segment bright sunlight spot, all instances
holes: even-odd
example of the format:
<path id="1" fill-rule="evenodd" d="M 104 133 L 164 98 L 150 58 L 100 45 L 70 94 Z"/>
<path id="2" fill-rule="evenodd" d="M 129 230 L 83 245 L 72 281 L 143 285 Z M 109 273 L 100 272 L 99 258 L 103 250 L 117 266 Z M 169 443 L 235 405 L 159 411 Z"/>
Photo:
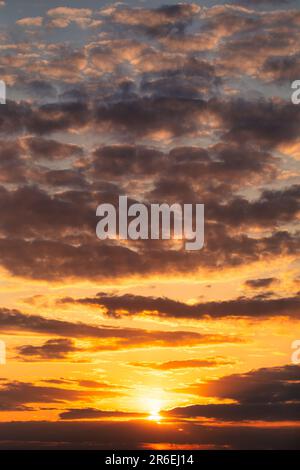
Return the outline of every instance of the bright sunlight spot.
<path id="1" fill-rule="evenodd" d="M 160 414 L 160 413 L 162 406 L 161 402 L 158 400 L 153 399 L 149 399 L 148 401 L 149 405 L 149 415 L 148 419 L 154 421 L 159 421 L 163 418 L 162 417 Z"/>

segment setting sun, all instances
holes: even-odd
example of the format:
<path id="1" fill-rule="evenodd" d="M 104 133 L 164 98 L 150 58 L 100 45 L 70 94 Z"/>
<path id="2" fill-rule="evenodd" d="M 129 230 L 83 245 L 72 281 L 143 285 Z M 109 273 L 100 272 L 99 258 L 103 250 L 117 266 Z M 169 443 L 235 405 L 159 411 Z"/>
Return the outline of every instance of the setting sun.
<path id="1" fill-rule="evenodd" d="M 161 421 L 162 419 L 162 415 L 161 417 L 160 412 L 162 408 L 162 403 L 158 400 L 152 399 L 154 400 L 150 399 L 148 400 L 149 406 L 149 415 L 148 419 L 152 421 Z"/>

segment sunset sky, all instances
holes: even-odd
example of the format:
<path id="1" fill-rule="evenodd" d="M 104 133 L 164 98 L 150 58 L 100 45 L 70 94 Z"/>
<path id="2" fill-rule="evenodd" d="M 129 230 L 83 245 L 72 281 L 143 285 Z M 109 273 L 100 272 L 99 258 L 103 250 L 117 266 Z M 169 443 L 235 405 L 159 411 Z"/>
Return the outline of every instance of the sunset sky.
<path id="1" fill-rule="evenodd" d="M 300 79 L 300 1 L 258 0 L 204 1 L 181 3 L 169 0 L 115 2 L 91 0 L 0 0 L 0 77 L 7 85 L 7 101 L 0 109 L 0 340 L 6 343 L 7 363 L 0 366 L 0 449 L 128 449 L 201 449 L 300 448 L 300 367 L 291 362 L 291 343 L 300 338 L 300 306 L 299 215 L 300 105 L 291 104 L 291 82 Z M 201 251 L 186 251 L 182 240 L 99 240 L 96 235 L 96 207 L 102 203 L 118 204 L 119 195 L 127 195 L 131 202 L 205 204 L 205 245 Z"/>

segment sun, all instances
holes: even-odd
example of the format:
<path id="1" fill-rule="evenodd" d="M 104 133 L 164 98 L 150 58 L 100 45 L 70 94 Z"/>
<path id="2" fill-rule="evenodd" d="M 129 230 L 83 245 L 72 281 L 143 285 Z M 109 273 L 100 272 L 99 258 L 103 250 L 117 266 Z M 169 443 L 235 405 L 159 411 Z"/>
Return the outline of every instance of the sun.
<path id="1" fill-rule="evenodd" d="M 160 400 L 152 399 L 148 399 L 149 409 L 149 414 L 148 418 L 149 420 L 158 422 L 162 420 L 162 415 L 161 417 L 160 413 L 162 406 L 162 404 Z"/>

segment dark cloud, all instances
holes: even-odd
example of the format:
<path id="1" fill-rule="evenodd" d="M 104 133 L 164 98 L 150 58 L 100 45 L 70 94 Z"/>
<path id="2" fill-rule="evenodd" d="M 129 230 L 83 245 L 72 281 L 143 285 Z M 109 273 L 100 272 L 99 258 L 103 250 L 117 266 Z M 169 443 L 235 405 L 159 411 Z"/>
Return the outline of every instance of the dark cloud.
<path id="1" fill-rule="evenodd" d="M 20 356 L 26 360 L 32 358 L 32 360 L 40 359 L 41 360 L 45 360 L 66 359 L 70 353 L 80 351 L 80 348 L 77 348 L 74 343 L 71 339 L 63 338 L 56 339 L 47 340 L 42 346 L 25 345 L 18 347 L 17 350 Z"/>
<path id="2" fill-rule="evenodd" d="M 272 421 L 276 422 L 283 421 L 289 421 L 293 422 L 300 421 L 300 403 L 266 403 L 262 404 L 252 403 L 245 403 L 241 404 L 216 404 L 194 405 L 176 408 L 166 413 L 166 416 L 171 417 L 191 419 L 204 418 L 214 419 L 220 421 L 228 421 L 232 422 L 239 421 L 264 421 L 268 422 Z"/>
<path id="3" fill-rule="evenodd" d="M 217 99 L 183 98 L 174 96 L 167 97 L 138 97 L 128 100 L 97 101 L 91 105 L 83 101 L 59 102 L 42 105 L 35 108 L 26 103 L 15 103 L 9 101 L 5 108 L 1 106 L 0 123 L 0 132 L 12 134 L 25 130 L 39 135 L 61 131 L 80 129 L 88 126 L 114 135 L 118 132 L 142 137 L 146 137 L 156 133 L 168 133 L 172 136 L 183 136 L 206 131 L 205 117 L 220 120 L 220 131 L 223 131 L 225 141 L 240 143 L 254 143 L 269 147 L 273 147 L 278 144 L 295 140 L 298 135 L 299 109 L 291 103 L 279 102 L 268 100 L 247 101 L 241 98 L 228 100 Z"/>
<path id="4" fill-rule="evenodd" d="M 75 420 L 82 419 L 80 420 L 95 419 L 101 419 L 126 418 L 124 419 L 143 418 L 147 415 L 140 413 L 129 412 L 115 411 L 105 411 L 97 409 L 91 408 L 84 408 L 74 409 L 74 408 L 63 412 L 59 415 L 62 420 Z"/>
<path id="5" fill-rule="evenodd" d="M 42 386 L 30 383 L 15 381 L 13 382 L 8 382 L 1 385 L 0 390 L 1 405 L 0 409 L 3 411 L 7 410 L 7 411 L 23 409 L 26 410 L 28 404 L 45 403 L 63 403 L 83 400 L 86 401 L 90 401 L 94 398 L 102 398 L 115 396 L 119 393 L 115 391 L 103 390 L 86 391 L 66 388 Z"/>
<path id="6" fill-rule="evenodd" d="M 286 80 L 292 82 L 294 81 L 296 77 L 300 76 L 300 57 L 299 53 L 294 55 L 282 56 L 272 56 L 268 57 L 262 67 L 262 72 L 265 76 L 271 80 L 277 80 L 282 81 Z"/>
<path id="7" fill-rule="evenodd" d="M 25 89 L 24 91 L 28 93 L 32 98 L 36 99 L 36 97 L 37 97 L 43 100 L 49 99 L 56 99 L 57 97 L 57 90 L 54 85 L 50 83 L 46 80 L 30 80 L 29 82 L 25 84 Z M 20 86 L 21 88 L 21 83 Z"/>
<path id="8" fill-rule="evenodd" d="M 178 56 L 176 62 L 170 61 L 164 52 L 148 52 L 148 56 L 152 63 L 152 68 L 145 66 L 145 70 L 140 87 L 140 91 L 144 94 L 150 94 L 154 97 L 176 97 L 194 99 L 206 97 L 210 97 L 217 93 L 222 82 L 222 78 L 219 76 L 215 67 L 212 63 L 194 56 Z M 158 69 L 163 68 L 163 73 Z M 194 38 L 190 38 L 192 43 Z"/>
<path id="9" fill-rule="evenodd" d="M 281 143 L 292 141 L 298 137 L 298 130 L 300 115 L 300 109 L 291 103 L 283 102 L 277 102 L 269 100 L 246 101 L 242 99 L 238 99 L 223 104 L 219 111 L 223 118 L 227 129 L 225 133 L 225 137 L 228 141 L 243 142 L 253 142 L 264 147 L 273 147 Z M 251 50 L 253 50 L 253 43 L 251 43 Z"/>
<path id="10" fill-rule="evenodd" d="M 0 135 L 13 135 L 25 129 L 25 122 L 31 118 L 32 114 L 30 105 L 24 102 L 18 103 L 8 100 L 7 99 L 6 105 L 0 107 Z"/>
<path id="11" fill-rule="evenodd" d="M 26 120 L 26 127 L 30 133 L 31 132 L 38 134 L 46 134 L 61 131 L 82 128 L 88 123 L 88 119 L 89 111 L 86 103 L 77 101 L 72 102 L 68 102 L 62 103 L 62 102 L 47 104 L 41 106 L 33 111 Z"/>
<path id="12" fill-rule="evenodd" d="M 18 141 L 14 141 L 0 140 L 0 161 L 1 175 L 0 179 L 1 183 L 7 182 L 14 183 L 26 183 L 26 178 L 31 176 L 30 171 L 21 155 L 21 146 Z"/>
<path id="13" fill-rule="evenodd" d="M 277 367 L 257 369 L 243 374 L 234 374 L 227 376 L 201 384 L 193 384 L 185 389 L 187 393 L 191 393 L 200 396 L 206 396 L 222 398 L 229 398 L 243 404 L 262 404 L 297 403 L 299 406 L 299 398 L 300 384 L 299 380 L 300 374 L 300 367 L 296 365 L 289 365 Z"/>
<path id="14" fill-rule="evenodd" d="M 295 185 L 277 190 L 264 190 L 257 199 L 248 200 L 246 197 L 236 196 L 232 196 L 232 189 L 235 185 L 235 179 L 231 180 L 231 184 L 221 184 L 225 179 L 226 172 L 230 177 L 233 172 L 238 179 L 240 185 L 243 180 L 243 168 L 239 168 L 238 160 L 234 172 L 229 166 L 234 163 L 234 155 L 232 159 L 231 164 L 221 170 L 222 162 L 212 163 L 211 168 L 216 167 L 216 173 L 207 185 L 200 183 L 200 188 L 191 186 L 188 175 L 180 175 L 180 166 L 173 166 L 174 173 L 178 175 L 175 183 L 171 177 L 160 177 L 155 183 L 154 187 L 148 195 L 149 199 L 160 202 L 166 200 L 170 203 L 181 201 L 183 202 L 192 201 L 196 203 L 200 200 L 199 192 L 205 204 L 205 211 L 206 221 L 213 221 L 219 223 L 224 223 L 228 227 L 232 227 L 243 226 L 246 230 L 252 227 L 265 227 L 270 226 L 279 227 L 283 224 L 296 221 L 298 217 L 300 209 L 300 185 Z M 195 161 L 186 164 L 190 171 L 194 170 L 194 178 L 197 174 L 197 170 L 200 170 L 201 164 L 198 166 Z M 214 187 L 223 193 L 225 200 L 221 202 L 219 198 L 216 198 L 212 191 Z M 247 163 L 244 163 L 245 167 L 245 178 L 247 174 L 251 179 L 251 172 L 247 167 Z M 185 165 L 183 162 L 182 168 L 184 172 Z"/>
<path id="15" fill-rule="evenodd" d="M 82 421 L 78 423 L 65 421 L 57 422 L 22 422 L 0 423 L 0 448 L 5 449 L 109 449 L 115 450 L 118 442 L 118 450 L 148 448 L 155 444 L 163 444 L 166 449 L 186 445 L 191 446 L 201 443 L 202 448 L 231 449 L 299 449 L 300 435 L 298 428 L 266 426 L 260 428 L 255 426 L 237 425 L 223 427 L 219 426 L 202 425 L 198 423 L 181 423 L 180 426 L 183 432 L 178 432 L 178 427 L 172 423 L 163 425 L 143 420 L 137 420 L 132 422 Z"/>
<path id="16" fill-rule="evenodd" d="M 120 132 L 131 133 L 138 136 L 146 136 L 156 132 L 170 132 L 171 135 L 178 136 L 190 133 L 199 129 L 199 116 L 207 110 L 207 103 L 203 100 L 167 98 L 160 97 L 160 98 L 151 97 L 105 104 L 100 103 L 95 108 L 95 124 L 109 130 L 119 130 Z"/>
<path id="17" fill-rule="evenodd" d="M 146 314 L 150 314 L 161 317 L 186 318 L 200 319 L 205 317 L 218 318 L 235 316 L 238 317 L 245 317 L 260 318 L 276 316 L 284 316 L 299 317 L 300 299 L 298 295 L 293 297 L 279 298 L 253 298 L 241 297 L 233 300 L 223 301 L 199 302 L 192 305 L 164 297 L 148 297 L 131 294 L 117 295 L 113 294 L 99 293 L 97 296 L 78 299 L 67 298 L 59 300 L 62 303 L 75 303 L 92 306 L 95 305 L 105 309 L 108 316 L 116 316 Z"/>
<path id="18" fill-rule="evenodd" d="M 273 277 L 269 278 L 251 279 L 250 279 L 245 282 L 245 285 L 248 287 L 255 289 L 261 289 L 266 288 L 272 285 L 277 282 L 278 282 L 278 279 Z"/>
<path id="19" fill-rule="evenodd" d="M 26 147 L 30 154 L 34 158 L 40 158 L 53 160 L 66 158 L 73 157 L 79 157 L 83 155 L 83 149 L 79 146 L 74 144 L 70 144 L 64 143 L 51 139 L 45 139 L 38 137 L 30 137 L 25 140 Z"/>
<path id="20" fill-rule="evenodd" d="M 232 143 L 228 145 L 218 144 L 207 149 L 199 147 L 180 147 L 174 148 L 160 159 L 160 176 L 154 180 L 154 187 L 147 195 L 150 200 L 170 200 L 174 202 L 180 200 L 197 202 L 202 199 L 212 211 L 216 205 L 221 210 L 220 199 L 215 198 L 215 189 L 226 199 L 232 196 L 233 191 L 252 182 L 259 183 L 260 177 L 265 181 L 274 177 L 277 173 L 275 160 L 270 153 L 258 150 L 253 147 L 245 145 L 236 145 Z M 173 179 L 169 175 L 174 175 Z"/>
<path id="21" fill-rule="evenodd" d="M 237 337 L 218 334 L 204 334 L 187 331 L 172 331 L 146 330 L 135 328 L 102 327 L 80 323 L 75 323 L 59 320 L 49 319 L 36 315 L 26 315 L 16 310 L 1 309 L 0 314 L 0 325 L 3 332 L 28 331 L 46 335 L 56 334 L 65 337 L 67 336 L 79 338 L 92 338 L 98 340 L 93 349 L 97 351 L 144 347 L 156 347 L 185 345 L 210 344 L 228 342 L 240 342 Z"/>
<path id="22" fill-rule="evenodd" d="M 51 195 L 36 186 L 22 186 L 15 190 L 9 190 L 0 185 L 1 201 L 0 205 L 1 229 L 2 234 L 13 236 L 19 232 L 29 238 L 33 238 L 32 243 L 40 247 L 52 244 L 54 248 L 60 236 L 62 251 L 65 240 L 66 252 L 67 257 L 67 251 L 93 250 L 101 256 L 114 247 L 114 251 L 123 252 L 124 257 L 136 258 L 136 263 L 127 266 L 128 270 L 135 265 L 138 270 L 145 264 L 139 261 L 139 256 L 127 248 L 103 242 L 98 242 L 95 236 L 95 229 L 97 221 L 95 214 L 95 209 L 99 203 L 105 200 L 117 205 L 117 197 L 114 186 L 102 185 L 102 191 L 94 191 L 82 190 L 87 183 L 80 171 L 66 170 L 49 171 L 39 178 L 55 187 L 66 186 L 66 190 Z M 246 227 L 257 226 L 277 226 L 294 220 L 299 212 L 299 206 L 300 188 L 298 184 L 289 188 L 276 191 L 264 191 L 258 200 L 252 201 L 239 197 L 230 200 L 226 203 L 220 204 L 214 199 L 207 199 L 206 210 L 206 220 L 214 222 L 212 226 L 207 223 L 207 241 L 206 250 L 215 251 L 214 243 L 219 236 L 218 227 L 215 222 Z M 196 201 L 196 194 L 191 188 L 187 181 L 178 179 L 175 183 L 170 179 L 160 179 L 149 195 L 155 201 Z M 67 234 L 70 237 L 80 236 L 83 243 L 89 239 L 90 247 L 81 245 L 77 250 L 70 243 L 73 238 L 66 239 Z M 199 261 L 206 265 L 205 253 L 201 253 L 200 257 L 195 259 L 195 267 Z M 226 242 L 226 236 L 224 233 L 218 245 L 220 252 Z M 273 239 L 278 239 L 278 249 L 283 238 L 274 234 Z M 263 239 L 252 239 L 252 244 L 263 243 Z M 240 251 L 238 239 L 233 239 L 236 244 L 236 252 Z M 10 244 L 12 240 L 2 239 L 2 243 Z M 248 237 L 248 246 L 251 247 L 251 239 Z M 138 162 L 135 167 L 137 177 L 138 171 Z M 110 268 L 114 269 L 111 258 Z M 264 239 L 266 244 L 272 239 Z M 108 172 L 110 163 L 105 166 Z M 244 247 L 240 246 L 241 255 Z M 162 243 L 157 247 L 164 248 Z M 119 267 L 120 276 L 123 272 Z M 182 259 L 186 255 L 181 253 Z M 72 185 L 76 188 L 71 190 Z"/>
<path id="23" fill-rule="evenodd" d="M 236 20 L 240 16 L 242 21 L 244 15 L 250 16 L 250 28 L 245 30 L 236 28 L 242 34 L 236 34 L 231 36 L 225 41 L 221 43 L 218 52 L 223 71 L 228 76 L 235 76 L 240 73 L 261 78 L 260 72 L 261 68 L 268 57 L 275 56 L 289 55 L 291 51 L 294 53 L 299 51 L 299 43 L 298 28 L 299 14 L 298 10 L 285 8 L 278 10 L 267 10 L 263 14 L 249 11 L 246 14 L 243 10 L 239 9 L 240 13 L 236 16 Z M 226 35 L 226 30 L 222 32 L 223 22 L 221 13 L 217 18 L 217 23 L 221 29 L 222 36 Z M 251 47 L 256 47 L 257 54 L 251 56 Z M 244 62 L 238 62 L 243 58 Z M 235 6 L 230 8 L 235 10 Z"/>
<path id="24" fill-rule="evenodd" d="M 94 234 L 95 224 L 93 229 L 89 229 L 89 213 L 76 212 L 76 208 L 73 203 L 75 219 L 67 209 L 71 207 L 68 203 L 50 200 L 50 207 L 61 207 L 67 211 L 64 219 L 62 211 L 56 219 L 56 211 L 52 213 L 54 226 L 50 224 L 51 217 L 41 209 L 42 218 L 36 222 L 40 225 L 44 223 L 44 229 L 51 234 L 59 235 L 68 220 L 71 226 L 65 228 L 67 236 L 61 240 L 11 238 L 15 236 L 0 239 L 0 254 L 2 266 L 14 275 L 28 278 L 54 280 L 66 278 L 115 279 L 140 274 L 147 276 L 158 273 L 162 275 L 189 273 L 197 272 L 201 269 L 235 267 L 264 259 L 271 259 L 278 256 L 294 256 L 299 245 L 299 236 L 297 232 L 293 234 L 286 231 L 273 232 L 272 235 L 259 238 L 250 237 L 244 234 L 231 236 L 223 226 L 216 224 L 206 224 L 206 237 L 207 243 L 204 249 L 198 252 L 188 252 L 183 249 L 175 250 L 166 242 L 162 241 L 152 242 L 148 240 L 143 243 L 136 242 L 132 247 L 118 244 L 113 242 L 99 242 Z M 29 233 L 36 233 L 36 228 L 23 218 L 21 222 Z M 20 229 L 15 216 L 6 214 L 11 226 L 16 226 L 17 234 Z M 82 217 L 86 223 L 88 233 L 83 231 L 79 236 L 77 221 L 83 222 Z M 91 217 L 96 219 L 95 215 L 90 211 Z M 27 204 L 26 199 L 22 203 Z"/>
<path id="25" fill-rule="evenodd" d="M 186 27 L 193 19 L 200 9 L 196 4 L 192 4 L 182 3 L 184 4 L 169 5 L 165 5 L 152 9 L 140 8 L 130 8 L 126 6 L 118 6 L 113 9 L 110 15 L 110 20 L 118 25 L 122 25 L 129 29 L 133 29 L 140 33 L 143 32 L 148 35 L 156 37 L 164 36 L 173 32 L 183 33 Z"/>
<path id="26" fill-rule="evenodd" d="M 42 178 L 41 179 L 47 186 L 58 187 L 64 187 L 70 189 L 72 188 L 77 189 L 81 189 L 87 186 L 87 183 L 81 171 L 71 170 L 53 170 L 48 172 L 44 174 L 44 182 Z"/>
<path id="27" fill-rule="evenodd" d="M 255 11 L 248 11 L 245 9 L 234 8 L 228 4 L 223 5 L 215 5 L 207 11 L 207 15 L 202 25 L 203 29 L 208 31 L 217 38 L 231 37 L 233 35 L 237 33 L 241 33 L 243 38 L 243 34 L 257 30 L 259 28 L 260 22 L 259 18 Z"/>
<path id="28" fill-rule="evenodd" d="M 180 391 L 202 397 L 216 397 L 220 399 L 231 399 L 237 403 L 226 403 L 199 405 L 193 405 L 176 408 L 164 413 L 168 416 L 187 419 L 207 418 L 219 421 L 271 421 L 275 422 L 286 421 L 295 422 L 300 420 L 299 382 L 300 372 L 300 366 L 287 365 L 287 366 L 260 369 L 241 374 L 235 374 L 223 377 L 203 383 L 193 384 Z"/>
<path id="29" fill-rule="evenodd" d="M 282 223 L 290 222 L 295 220 L 300 210 L 300 185 L 293 185 L 288 188 L 280 190 L 267 190 L 263 192 L 258 200 L 249 201 L 244 198 L 234 198 L 226 204 L 220 205 L 211 204 L 211 208 L 208 204 L 208 216 L 216 220 L 225 222 L 229 224 L 242 224 L 262 226 L 266 225 L 279 225 Z"/>
<path id="30" fill-rule="evenodd" d="M 72 200 L 72 193 L 63 193 L 51 195 L 36 186 L 24 186 L 11 191 L 2 186 L 0 188 L 1 197 L 0 210 L 2 221 L 1 229 L 2 233 L 10 234 L 17 233 L 21 230 L 23 236 L 36 237 L 46 240 L 51 235 L 55 239 L 63 234 L 59 231 L 73 233 L 80 228 L 82 235 L 85 230 L 94 230 L 95 222 L 95 211 L 91 205 L 93 201 L 85 202 L 83 193 L 78 192 L 78 202 L 75 194 Z M 47 178 L 51 180 L 56 174 L 55 184 L 66 182 L 66 178 L 69 184 L 73 182 L 75 172 L 61 174 L 58 170 L 54 172 L 48 172 Z M 79 207 L 79 201 L 83 203 L 83 207 Z M 76 177 L 80 178 L 79 173 Z"/>
<path id="31" fill-rule="evenodd" d="M 161 167 L 164 163 L 164 157 L 163 153 L 154 149 L 130 145 L 113 145 L 115 146 L 101 147 L 94 151 L 93 168 L 96 176 L 113 178 L 118 177 L 128 178 L 129 175 L 132 175 L 142 177 L 148 177 L 161 171 Z"/>

